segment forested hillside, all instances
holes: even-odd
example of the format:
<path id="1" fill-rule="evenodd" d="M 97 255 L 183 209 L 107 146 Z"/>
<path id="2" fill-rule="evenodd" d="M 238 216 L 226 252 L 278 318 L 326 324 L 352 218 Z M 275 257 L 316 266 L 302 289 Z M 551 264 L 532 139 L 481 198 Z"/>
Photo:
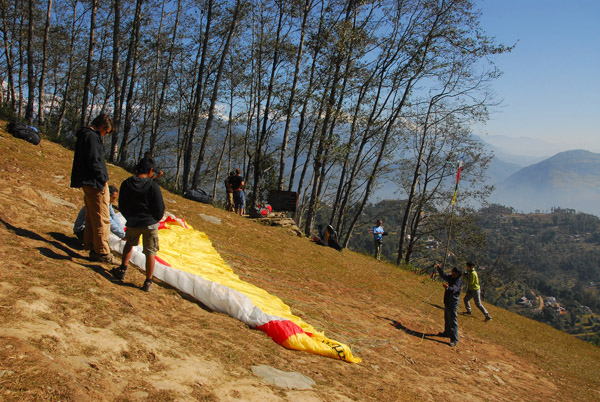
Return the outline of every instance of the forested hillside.
<path id="1" fill-rule="evenodd" d="M 468 216 L 454 217 L 455 231 L 452 235 L 449 250 L 451 255 L 447 263 L 461 267 L 466 260 L 472 259 L 477 262 L 485 301 L 548 324 L 596 344 L 600 344 L 600 236 L 600 219 L 596 216 L 558 208 L 544 214 L 520 214 L 508 207 L 493 205 Z M 373 250 L 372 236 L 368 231 L 377 219 L 382 219 L 389 234 L 384 240 L 384 254 L 389 261 L 396 261 L 399 239 L 396 229 L 400 221 L 399 211 L 405 203 L 398 201 L 383 201 L 368 208 L 361 225 L 362 230 L 353 237 L 350 246 L 355 250 L 371 254 Z M 416 269 L 428 271 L 430 266 L 436 261 L 442 261 L 447 241 L 445 230 L 436 231 L 424 224 L 413 254 L 413 264 Z"/>
<path id="2" fill-rule="evenodd" d="M 487 281 L 486 298 L 491 302 L 579 336 L 600 345 L 600 238 L 600 219 L 596 216 L 558 208 L 547 214 L 517 214 L 507 208 L 493 206 L 479 212 L 477 223 L 485 233 L 487 240 L 486 252 L 482 257 L 482 263 L 488 270 L 484 276 Z"/>
<path id="3" fill-rule="evenodd" d="M 244 177 L 249 206 L 264 201 L 271 189 L 297 192 L 300 225 L 307 236 L 313 230 L 316 214 L 324 203 L 332 206 L 330 219 L 346 240 L 353 232 L 358 218 L 381 183 L 392 183 L 396 192 L 408 194 L 409 204 L 437 198 L 447 188 L 439 185 L 455 174 L 455 165 L 464 154 L 466 183 L 478 180 L 490 159 L 470 133 L 472 121 L 484 121 L 494 100 L 490 86 L 499 73 L 493 57 L 511 50 L 485 34 L 479 23 L 480 14 L 474 1 L 350 1 L 312 0 L 290 1 L 207 0 L 17 1 L 3 2 L 1 24 L 4 50 L 0 55 L 0 106 L 5 120 L 23 120 L 64 144 L 73 144 L 75 130 L 103 111 L 115 118 L 111 137 L 105 141 L 108 162 L 128 168 L 149 150 L 163 171 L 162 185 L 180 194 L 199 187 L 218 200 L 225 198 L 223 182 L 229 171 L 240 168 Z M 484 192 L 460 194 L 465 198 L 480 198 Z"/>

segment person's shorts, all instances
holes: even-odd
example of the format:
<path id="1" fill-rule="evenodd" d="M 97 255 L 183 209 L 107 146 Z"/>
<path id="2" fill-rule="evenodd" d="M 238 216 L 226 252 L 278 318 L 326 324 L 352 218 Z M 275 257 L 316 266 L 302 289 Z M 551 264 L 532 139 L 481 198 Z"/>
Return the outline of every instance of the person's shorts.
<path id="1" fill-rule="evenodd" d="M 240 190 L 241 191 L 234 191 L 233 195 L 234 203 L 236 209 L 243 209 L 245 205 L 245 196 L 244 191 Z"/>
<path id="2" fill-rule="evenodd" d="M 130 245 L 135 246 L 139 245 L 139 239 L 142 235 L 143 247 L 143 253 L 148 256 L 156 255 L 159 250 L 158 228 L 158 224 L 147 227 L 132 228 L 127 227 L 125 239 Z"/>

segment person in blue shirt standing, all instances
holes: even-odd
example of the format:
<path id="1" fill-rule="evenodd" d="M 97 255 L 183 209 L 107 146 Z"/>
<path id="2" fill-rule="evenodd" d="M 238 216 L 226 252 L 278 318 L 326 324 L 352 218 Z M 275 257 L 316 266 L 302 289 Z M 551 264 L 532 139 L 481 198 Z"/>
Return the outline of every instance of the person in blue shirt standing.
<path id="1" fill-rule="evenodd" d="M 377 220 L 376 225 L 373 229 L 372 233 L 373 233 L 374 238 L 375 258 L 379 261 L 381 260 L 382 246 L 382 239 L 385 234 L 386 236 L 386 234 L 382 226 L 382 220 Z"/>

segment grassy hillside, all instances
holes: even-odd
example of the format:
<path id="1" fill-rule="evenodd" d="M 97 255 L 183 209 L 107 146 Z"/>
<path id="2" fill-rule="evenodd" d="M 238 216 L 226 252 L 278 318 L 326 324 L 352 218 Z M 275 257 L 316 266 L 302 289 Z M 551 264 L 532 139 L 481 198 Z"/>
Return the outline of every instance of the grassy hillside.
<path id="1" fill-rule="evenodd" d="M 346 250 L 341 253 L 288 234 L 285 229 L 261 226 L 251 220 L 202 204 L 195 203 L 163 190 L 167 210 L 183 218 L 208 235 L 219 252 L 241 278 L 280 297 L 302 319 L 335 340 L 349 344 L 364 362 L 353 364 L 281 348 L 260 331 L 252 330 L 233 318 L 206 310 L 203 306 L 165 284 L 158 283 L 149 294 L 139 290 L 144 275 L 132 268 L 123 285 L 111 282 L 107 264 L 90 263 L 74 241 L 71 226 L 82 203 L 81 190 L 68 188 L 73 152 L 45 140 L 38 147 L 12 137 L 2 128 L 0 132 L 0 277 L 0 399 L 6 401 L 52 400 L 161 401 L 451 401 L 461 397 L 467 400 L 598 400 L 600 396 L 600 349 L 549 327 L 489 305 L 493 320 L 485 324 L 477 311 L 473 317 L 459 316 L 460 340 L 458 348 L 449 347 L 446 339 L 426 335 L 440 331 L 443 325 L 442 284 Z M 264 364 L 285 371 L 297 371 L 317 382 L 311 390 L 292 390 L 274 387 L 252 373 L 252 366 Z M 110 183 L 118 184 L 130 174 L 117 167 L 109 166 Z M 205 214 L 220 219 L 220 224 L 202 219 Z"/>

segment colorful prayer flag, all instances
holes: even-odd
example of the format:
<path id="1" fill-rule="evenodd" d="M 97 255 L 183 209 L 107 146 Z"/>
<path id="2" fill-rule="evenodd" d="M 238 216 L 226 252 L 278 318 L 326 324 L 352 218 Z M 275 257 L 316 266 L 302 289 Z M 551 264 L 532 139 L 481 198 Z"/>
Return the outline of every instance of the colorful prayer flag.
<path id="1" fill-rule="evenodd" d="M 463 164 L 463 158 L 462 155 L 459 161 L 457 173 L 456 177 L 456 181 L 455 190 L 452 200 L 452 205 L 454 205 L 456 200 L 458 189 L 460 177 L 461 172 Z"/>

